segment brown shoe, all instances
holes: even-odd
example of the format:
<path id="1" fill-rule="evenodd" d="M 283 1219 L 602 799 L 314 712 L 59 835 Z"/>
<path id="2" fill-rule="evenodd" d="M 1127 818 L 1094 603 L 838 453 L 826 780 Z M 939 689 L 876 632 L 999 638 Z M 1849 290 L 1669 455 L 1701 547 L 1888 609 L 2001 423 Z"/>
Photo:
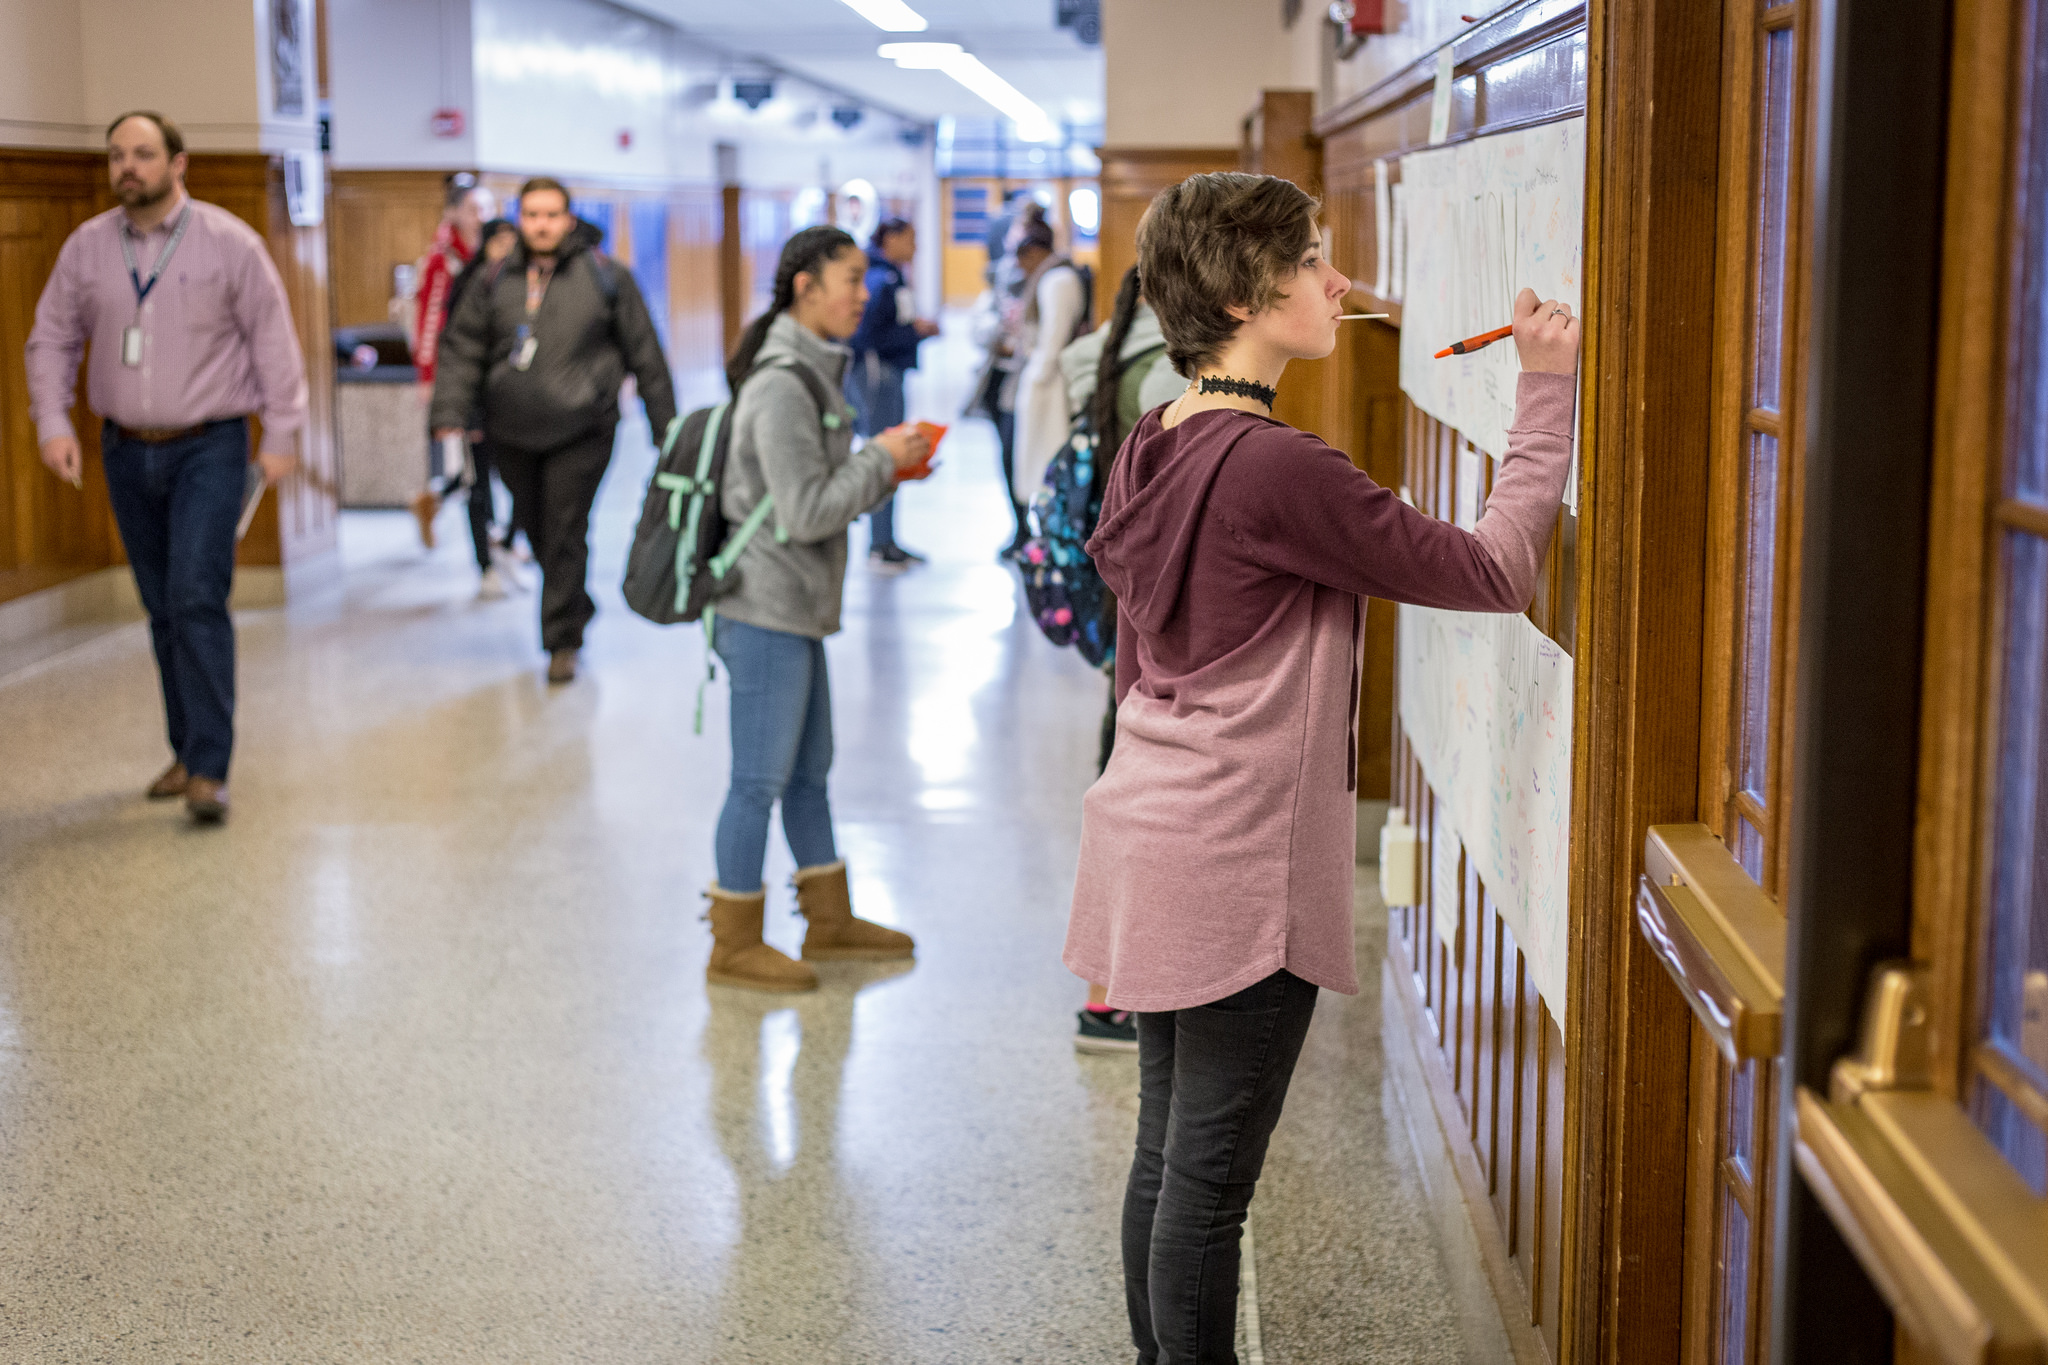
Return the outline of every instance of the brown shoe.
<path id="1" fill-rule="evenodd" d="M 914 957 L 914 941 L 909 935 L 852 916 L 845 861 L 841 860 L 831 864 L 798 870 L 793 880 L 801 910 L 809 923 L 801 954 L 808 960 L 899 960 Z"/>
<path id="2" fill-rule="evenodd" d="M 204 824 L 218 824 L 226 819 L 229 809 L 229 796 L 227 783 L 193 775 L 189 780 L 185 792 L 186 806 L 189 813 L 196 822 Z"/>
<path id="3" fill-rule="evenodd" d="M 769 992 L 786 993 L 813 990 L 819 982 L 815 971 L 763 942 L 762 932 L 766 891 L 744 894 L 727 891 L 715 884 L 704 893 L 711 902 L 707 917 L 714 933 L 714 944 L 706 973 L 707 982 Z"/>
<path id="4" fill-rule="evenodd" d="M 183 762 L 174 762 L 148 788 L 146 794 L 149 800 L 165 800 L 184 795 L 188 788 L 189 776 Z"/>
<path id="5" fill-rule="evenodd" d="M 577 670 L 579 651 L 574 648 L 552 650 L 546 674 L 547 681 L 551 684 L 565 684 L 574 680 Z"/>
<path id="6" fill-rule="evenodd" d="M 441 498 L 431 489 L 424 489 L 412 500 L 411 509 L 418 523 L 420 537 L 424 548 L 431 550 L 435 548 L 434 522 L 441 505 Z"/>

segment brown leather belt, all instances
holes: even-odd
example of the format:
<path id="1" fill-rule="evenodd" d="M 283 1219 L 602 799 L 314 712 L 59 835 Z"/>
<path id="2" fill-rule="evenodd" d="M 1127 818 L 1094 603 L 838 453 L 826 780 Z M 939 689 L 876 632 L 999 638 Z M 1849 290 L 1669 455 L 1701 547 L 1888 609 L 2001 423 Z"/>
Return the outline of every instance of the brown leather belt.
<path id="1" fill-rule="evenodd" d="M 120 437 L 127 440 L 151 444 L 163 444 L 199 435 L 206 430 L 209 422 L 182 428 L 138 428 L 116 425 L 115 430 Z"/>

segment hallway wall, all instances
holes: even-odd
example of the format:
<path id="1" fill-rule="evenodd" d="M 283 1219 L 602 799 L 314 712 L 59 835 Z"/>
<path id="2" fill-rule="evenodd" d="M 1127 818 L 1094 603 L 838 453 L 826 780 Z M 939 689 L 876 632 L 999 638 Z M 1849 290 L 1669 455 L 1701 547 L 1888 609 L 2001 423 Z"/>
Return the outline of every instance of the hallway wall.
<path id="1" fill-rule="evenodd" d="M 0 145 L 99 149 L 106 120 L 129 108 L 159 108 L 182 124 L 193 151 L 269 151 L 313 147 L 316 139 L 314 0 L 290 0 L 286 7 L 300 34 L 302 98 L 297 112 L 279 111 L 272 71 L 272 5 L 240 0 L 182 0 L 174 6 L 147 0 L 77 0 L 59 5 L 45 0 L 0 0 Z"/>
<path id="2" fill-rule="evenodd" d="M 1247 6 L 1239 0 L 1103 0 L 1103 44 L 1107 69 L 1105 142 L 1108 147 L 1194 148 L 1238 143 L 1241 122 L 1267 88 L 1322 90 L 1324 74 L 1322 5 L 1304 4 L 1293 26 L 1283 26 L 1279 4 Z"/>

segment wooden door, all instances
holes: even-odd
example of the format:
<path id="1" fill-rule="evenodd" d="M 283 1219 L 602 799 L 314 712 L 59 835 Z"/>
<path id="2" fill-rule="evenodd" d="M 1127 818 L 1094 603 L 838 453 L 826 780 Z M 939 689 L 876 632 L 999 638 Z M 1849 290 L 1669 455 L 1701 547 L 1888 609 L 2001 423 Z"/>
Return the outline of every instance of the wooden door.
<path id="1" fill-rule="evenodd" d="M 1958 0 L 1954 12 L 1928 548 L 1909 960 L 1883 966 L 1872 982 L 1858 1051 L 1835 1064 L 1825 1095 L 1806 1087 L 1797 1092 L 1796 1152 L 1799 1168 L 1894 1314 L 1904 1361 L 2048 1360 L 2048 4 L 2041 0 Z"/>
<path id="2" fill-rule="evenodd" d="M 1705 920 L 1700 939 L 1720 932 L 1724 974 L 1755 966 L 1753 1013 L 1769 1017 L 1782 994 L 1784 927 L 1781 905 L 1790 823 L 1787 783 L 1794 678 L 1802 468 L 1801 397 L 1810 177 L 1806 174 L 1811 0 L 1727 0 L 1724 11 L 1713 432 L 1709 471 L 1707 595 L 1701 708 L 1700 823 L 1713 837 L 1669 826 L 1652 835 L 1651 881 L 1688 886 Z M 1777 1031 L 1718 1029 L 1711 1008 L 1694 1018 L 1685 1230 L 1684 1359 L 1690 1365 L 1742 1365 L 1765 1358 L 1769 1231 L 1776 1199 Z M 1669 937 L 1683 939 L 1687 914 L 1669 915 Z"/>

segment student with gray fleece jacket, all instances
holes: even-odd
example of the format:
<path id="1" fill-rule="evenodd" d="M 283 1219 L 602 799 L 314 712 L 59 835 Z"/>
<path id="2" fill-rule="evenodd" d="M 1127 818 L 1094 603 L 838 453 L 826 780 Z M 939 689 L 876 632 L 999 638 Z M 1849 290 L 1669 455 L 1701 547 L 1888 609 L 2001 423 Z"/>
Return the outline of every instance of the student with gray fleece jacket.
<path id="1" fill-rule="evenodd" d="M 731 676 L 731 783 L 714 838 L 718 881 L 707 890 L 714 939 L 707 981 L 767 991 L 800 991 L 816 987 L 816 971 L 762 942 L 765 896 L 762 881 L 771 808 L 780 800 L 784 832 L 799 867 L 794 886 L 808 924 L 801 956 L 809 960 L 888 960 L 913 956 L 910 936 L 852 917 L 845 862 L 838 857 L 825 784 L 834 748 L 824 638 L 839 631 L 849 524 L 891 496 L 898 482 L 928 475 L 929 444 L 913 427 L 897 425 L 854 449 L 851 416 L 840 396 L 850 353 L 843 343 L 858 327 L 867 298 L 866 258 L 848 233 L 815 226 L 793 235 L 781 253 L 772 308 L 746 330 L 727 370 L 735 397 L 721 506 L 730 525 L 742 522 L 767 496 L 773 499 L 771 519 L 746 545 L 736 564 L 738 587 L 717 600 L 712 643 Z"/>

